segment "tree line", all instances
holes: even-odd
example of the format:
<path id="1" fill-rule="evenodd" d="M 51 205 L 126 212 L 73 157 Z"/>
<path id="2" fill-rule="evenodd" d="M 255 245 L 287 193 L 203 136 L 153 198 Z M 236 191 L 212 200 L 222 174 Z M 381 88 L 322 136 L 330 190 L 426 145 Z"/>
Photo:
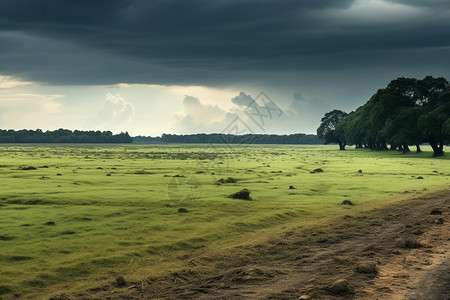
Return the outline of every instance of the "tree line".
<path id="1" fill-rule="evenodd" d="M 62 129 L 51 131 L 42 131 L 41 129 L 33 130 L 27 130 L 25 129 L 16 131 L 14 130 L 4 130 L 0 129 L 0 143 L 132 143 L 133 141 L 127 132 L 118 134 L 114 134 L 110 131 L 86 131 Z"/>
<path id="2" fill-rule="evenodd" d="M 317 137 L 317 135 L 309 134 L 294 134 L 286 135 L 264 134 L 248 134 L 242 135 L 222 134 L 216 133 L 214 134 L 192 134 L 186 135 L 168 134 L 164 134 L 160 137 L 151 137 L 139 136 L 133 137 L 134 143 L 146 144 L 165 143 L 192 143 L 215 144 L 322 144 L 325 142 Z"/>
<path id="3" fill-rule="evenodd" d="M 444 154 L 443 147 L 450 142 L 450 88 L 449 83 L 444 77 L 435 78 L 430 75 L 421 80 L 401 77 L 391 81 L 385 88 L 379 90 L 363 105 L 349 113 L 336 109 L 325 114 L 317 131 L 318 136 L 328 143 L 338 143 L 341 150 L 345 150 L 345 145 L 354 145 L 358 148 L 369 148 L 375 150 L 397 150 L 405 152 L 410 152 L 409 146 L 414 145 L 417 152 L 421 152 L 420 145 L 427 142 L 432 148 L 436 157 Z"/>
<path id="4" fill-rule="evenodd" d="M 31 130 L 6 130 L 0 129 L 0 143 L 125 143 L 148 144 L 176 143 L 233 144 L 322 144 L 325 142 L 312 134 L 293 134 L 289 135 L 261 134 L 232 135 L 230 134 L 192 134 L 186 135 L 168 134 L 164 134 L 160 137 L 140 136 L 131 137 L 127 132 L 118 134 L 114 134 L 110 131 L 86 131 L 62 129 L 51 131 L 42 131 L 41 129 Z"/>

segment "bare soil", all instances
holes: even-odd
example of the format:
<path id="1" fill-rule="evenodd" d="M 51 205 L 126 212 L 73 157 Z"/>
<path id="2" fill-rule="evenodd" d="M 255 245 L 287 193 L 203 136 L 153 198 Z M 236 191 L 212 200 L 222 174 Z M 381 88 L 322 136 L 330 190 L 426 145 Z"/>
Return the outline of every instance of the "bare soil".
<path id="1" fill-rule="evenodd" d="M 237 247 L 228 255 L 205 256 L 195 253 L 185 258 L 191 267 L 162 278 L 150 278 L 143 282 L 127 283 L 127 287 L 99 289 L 82 298 L 123 299 L 368 299 L 372 300 L 377 299 L 450 299 L 449 237 L 450 221 L 450 190 L 435 193 L 417 195 L 407 201 L 387 207 L 381 210 L 364 212 L 357 216 L 344 215 L 334 226 L 332 230 L 311 229 L 286 232 L 283 236 L 260 245 L 249 247 Z M 437 209 L 441 214 L 430 214 Z M 213 271 L 205 266 L 215 266 Z"/>

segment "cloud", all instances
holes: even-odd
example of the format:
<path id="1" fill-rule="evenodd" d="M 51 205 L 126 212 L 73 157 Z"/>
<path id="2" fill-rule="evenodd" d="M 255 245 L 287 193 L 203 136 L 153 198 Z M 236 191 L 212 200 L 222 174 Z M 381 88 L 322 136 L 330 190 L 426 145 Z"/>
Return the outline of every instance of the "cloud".
<path id="1" fill-rule="evenodd" d="M 302 94 L 297 92 L 298 93 L 293 93 L 293 98 L 292 102 L 289 107 L 288 113 L 293 114 L 299 116 L 303 116 L 313 115 L 314 117 L 318 114 L 323 114 L 333 109 L 331 105 L 319 99 L 315 98 L 309 99 L 305 98 Z"/>
<path id="2" fill-rule="evenodd" d="M 209 124 L 213 122 L 216 122 L 224 118 L 223 117 L 224 111 L 216 105 L 215 106 L 209 105 L 203 105 L 197 98 L 189 96 L 185 96 L 183 102 L 185 113 L 193 117 L 193 119 L 205 124 Z"/>
<path id="3" fill-rule="evenodd" d="M 310 132 L 315 132 L 316 127 L 318 127 L 320 119 L 325 113 L 330 111 L 334 108 L 331 105 L 317 98 L 305 98 L 302 94 L 297 92 L 293 94 L 293 99 L 286 113 L 287 119 L 291 119 L 290 123 L 295 123 L 297 128 L 302 128 Z M 289 126 L 292 127 L 292 124 Z"/>
<path id="4" fill-rule="evenodd" d="M 10 89 L 25 86 L 30 85 L 33 83 L 31 82 L 23 81 L 23 80 L 10 76 L 0 75 L 0 89 Z"/>
<path id="5" fill-rule="evenodd" d="M 130 120 L 134 117 L 135 114 L 134 105 L 124 100 L 119 94 L 115 94 L 107 93 L 105 97 L 106 97 L 103 110 L 98 113 L 99 119 L 105 122 L 110 122 L 116 124 L 121 124 Z"/>
<path id="6" fill-rule="evenodd" d="M 135 115 L 135 109 L 133 104 L 129 102 L 122 98 L 120 94 L 116 94 L 106 93 L 104 104 L 100 111 L 99 110 L 96 117 L 87 117 L 86 123 L 84 127 L 90 129 L 94 128 L 104 130 L 115 130 L 119 129 L 122 130 L 124 125 L 133 119 Z"/>
<path id="7" fill-rule="evenodd" d="M 207 131 L 210 132 L 215 129 L 220 128 L 220 124 L 227 118 L 227 112 L 216 105 L 208 105 L 201 103 L 199 99 L 191 96 L 186 95 L 183 100 L 183 111 L 178 113 L 174 113 L 175 127 L 179 132 L 183 130 L 186 132 L 203 132 Z"/>
<path id="8" fill-rule="evenodd" d="M 281 111 L 278 107 L 277 101 L 262 101 L 260 97 L 255 100 L 251 95 L 241 92 L 236 96 L 231 98 L 230 102 L 237 105 L 227 110 L 223 109 L 217 106 L 205 105 L 197 98 L 189 96 L 185 96 L 183 103 L 183 111 L 173 114 L 174 132 L 186 134 L 203 132 L 204 133 L 255 133 L 259 134 L 268 133 L 280 133 L 278 134 L 305 132 L 308 133 L 314 132 L 318 126 L 321 117 L 327 112 L 333 109 L 331 105 L 317 98 L 306 98 L 299 93 L 295 93 L 286 111 Z"/>
<path id="9" fill-rule="evenodd" d="M 277 84 L 290 77 L 292 72 L 325 71 L 345 69 L 387 67 L 398 68 L 435 69 L 448 73 L 445 67 L 450 63 L 449 42 L 441 37 L 450 35 L 450 1 L 366 0 L 309 0 L 305 1 L 291 0 L 232 0 L 152 1 L 136 0 L 86 1 L 17 0 L 2 2 L 0 16 L 0 73 L 22 75 L 28 80 L 56 84 L 100 84 L 133 83 L 197 85 L 230 85 L 278 74 L 273 83 Z M 415 61 L 412 67 L 411 58 L 423 57 L 427 59 Z"/>
<path id="10" fill-rule="evenodd" d="M 41 124 L 40 126 L 50 125 L 52 120 L 61 109 L 61 104 L 55 100 L 65 97 L 62 95 L 49 95 L 25 93 L 12 93 L 9 91 L 0 92 L 0 126 L 4 128 L 20 129 L 27 128 L 31 128 L 35 129 L 36 124 Z"/>
<path id="11" fill-rule="evenodd" d="M 348 9 L 340 10 L 333 9 L 330 17 L 335 17 L 340 21 L 346 23 L 351 23 L 357 21 L 360 25 L 369 24 L 397 24 L 399 23 L 404 24 L 405 21 L 410 21 L 425 17 L 429 12 L 417 6 L 411 6 L 406 3 L 380 0 L 356 0 Z"/>
<path id="12" fill-rule="evenodd" d="M 241 93 L 237 96 L 231 99 L 232 103 L 242 107 L 247 107 L 253 103 L 254 101 L 254 100 L 251 96 L 244 93 L 245 92 L 239 92 Z"/>

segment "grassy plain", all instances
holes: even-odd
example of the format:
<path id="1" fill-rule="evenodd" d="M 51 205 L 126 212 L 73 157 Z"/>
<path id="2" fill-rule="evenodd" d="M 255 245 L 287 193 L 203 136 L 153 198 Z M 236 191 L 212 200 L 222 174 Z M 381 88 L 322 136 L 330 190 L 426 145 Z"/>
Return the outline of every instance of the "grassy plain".
<path id="1" fill-rule="evenodd" d="M 82 291 L 110 285 L 119 273 L 131 281 L 160 276 L 185 268 L 187 264 L 182 255 L 196 251 L 207 253 L 230 251 L 231 256 L 233 247 L 244 244 L 249 245 L 294 228 L 299 230 L 329 223 L 336 216 L 365 211 L 406 199 L 409 195 L 450 187 L 450 161 L 447 157 L 433 158 L 431 150 L 426 147 L 423 153 L 374 152 L 366 150 L 337 151 L 335 146 L 257 146 L 161 145 L 142 146 L 136 145 L 3 145 L 0 149 L 0 298 L 45 298 L 66 291 Z M 231 199 L 226 196 L 245 188 L 250 189 L 252 201 Z M 219 179 L 236 178 L 236 183 L 218 183 Z M 343 200 L 351 200 L 355 206 L 341 205 Z M 188 209 L 185 213 L 178 212 L 180 207 Z M 320 167 L 324 172 L 310 173 Z"/>

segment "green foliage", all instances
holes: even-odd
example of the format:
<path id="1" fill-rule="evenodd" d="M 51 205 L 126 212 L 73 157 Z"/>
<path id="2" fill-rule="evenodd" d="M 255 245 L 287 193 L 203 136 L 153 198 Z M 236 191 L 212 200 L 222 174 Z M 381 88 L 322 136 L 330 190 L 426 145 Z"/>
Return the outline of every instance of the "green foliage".
<path id="1" fill-rule="evenodd" d="M 348 114 L 340 110 L 334 110 L 325 114 L 321 120 L 321 124 L 317 130 L 317 134 L 319 138 L 324 139 L 326 144 L 335 143 L 339 144 L 341 150 L 345 150 L 345 134 L 343 128 L 338 125 L 343 121 Z"/>
<path id="2" fill-rule="evenodd" d="M 396 116 L 392 116 L 388 119 L 386 121 L 382 130 L 381 129 L 381 135 L 387 138 L 392 145 L 398 145 L 421 144 L 424 140 L 424 139 L 418 127 L 418 120 L 423 110 L 421 107 L 414 106 L 402 109 Z"/>
<path id="3" fill-rule="evenodd" d="M 364 147 L 377 150 L 388 150 L 387 144 L 391 144 L 391 149 L 398 149 L 405 152 L 409 150 L 409 145 L 416 145 L 418 153 L 420 150 L 419 145 L 425 142 L 429 143 L 433 149 L 435 156 L 443 155 L 443 145 L 450 142 L 447 122 L 450 118 L 448 106 L 450 102 L 449 91 L 450 87 L 448 81 L 444 78 L 435 78 L 428 76 L 421 80 L 401 77 L 391 81 L 386 88 L 380 89 L 362 106 L 357 109 L 342 120 L 336 130 L 329 134 L 328 141 L 337 142 L 344 137 L 346 142 L 359 148 Z M 326 133 L 321 126 L 328 126 L 322 123 L 318 131 Z"/>
<path id="4" fill-rule="evenodd" d="M 424 136 L 433 148 L 435 156 L 443 155 L 443 145 L 450 142 L 449 122 L 450 118 L 450 91 L 440 94 L 433 106 L 425 113 L 419 118 L 419 126 L 422 131 Z"/>

